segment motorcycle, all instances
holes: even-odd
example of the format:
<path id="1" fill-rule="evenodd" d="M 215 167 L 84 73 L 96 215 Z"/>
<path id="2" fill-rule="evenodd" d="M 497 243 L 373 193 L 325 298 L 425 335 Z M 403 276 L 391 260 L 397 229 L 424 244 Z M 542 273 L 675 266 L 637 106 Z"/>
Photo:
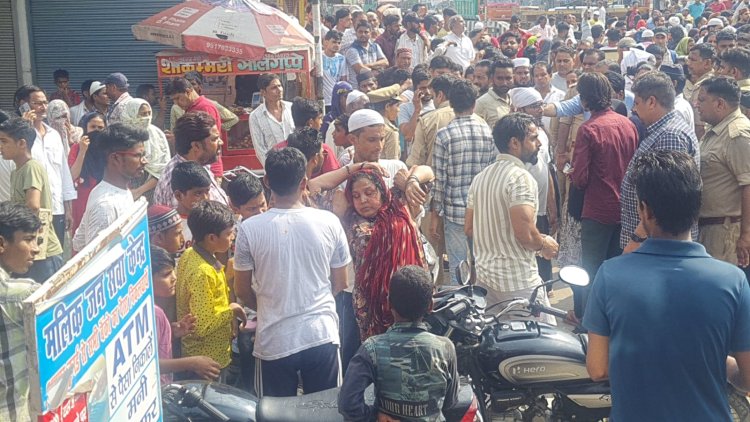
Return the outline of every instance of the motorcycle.
<path id="1" fill-rule="evenodd" d="M 537 300 L 538 291 L 558 281 L 571 285 L 584 287 L 589 284 L 588 274 L 581 267 L 569 266 L 561 268 L 557 277 L 538 286 L 529 299 L 519 298 L 487 306 L 486 300 L 487 290 L 473 284 L 472 269 L 468 262 L 462 262 L 457 271 L 460 286 L 447 288 L 436 294 L 432 313 L 426 320 L 432 333 L 449 337 L 456 347 L 459 373 L 469 378 L 475 394 L 479 399 L 483 420 L 494 420 L 532 422 L 599 421 L 608 417 L 611 409 L 611 396 L 608 382 L 595 382 L 590 379 L 586 367 L 587 335 L 572 333 L 548 324 L 533 321 L 506 319 L 519 311 L 536 317 L 543 313 L 565 319 L 567 312 L 544 305 Z M 750 405 L 746 397 L 728 385 L 729 402 L 735 421 L 750 421 Z"/>

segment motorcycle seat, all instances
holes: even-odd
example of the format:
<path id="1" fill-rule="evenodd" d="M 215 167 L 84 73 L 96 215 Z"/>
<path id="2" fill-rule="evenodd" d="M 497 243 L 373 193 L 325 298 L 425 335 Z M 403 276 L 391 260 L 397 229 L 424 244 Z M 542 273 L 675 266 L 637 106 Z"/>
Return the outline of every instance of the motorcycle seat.
<path id="1" fill-rule="evenodd" d="M 312 422 L 330 422 L 343 421 L 343 417 L 339 414 L 337 403 L 339 388 L 334 388 L 315 393 L 292 397 L 265 397 L 260 400 L 256 413 L 258 422 L 295 422 L 299 421 Z M 446 410 L 444 415 L 447 422 L 460 422 L 471 405 L 474 398 L 473 392 L 469 384 L 462 383 L 459 388 L 457 404 L 453 408 Z M 365 391 L 365 402 L 369 405 L 374 404 L 374 388 L 371 384 Z"/>
<path id="2" fill-rule="evenodd" d="M 292 397 L 263 397 L 260 401 L 257 411 L 257 421 L 262 422 L 292 422 L 296 421 L 317 422 L 328 422 L 343 421 L 343 417 L 339 414 L 337 403 L 339 388 L 334 388 L 314 393 Z M 374 401 L 374 389 L 372 385 L 365 391 L 365 400 L 368 405 L 372 405 Z"/>

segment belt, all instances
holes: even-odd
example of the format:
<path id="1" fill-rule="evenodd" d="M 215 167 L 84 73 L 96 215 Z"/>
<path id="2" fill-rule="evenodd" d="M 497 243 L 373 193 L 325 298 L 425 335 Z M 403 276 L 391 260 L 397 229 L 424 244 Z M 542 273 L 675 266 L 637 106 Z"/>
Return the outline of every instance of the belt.
<path id="1" fill-rule="evenodd" d="M 735 216 L 733 217 L 715 217 L 699 218 L 699 226 L 710 225 L 721 225 L 727 222 L 732 223 L 738 223 L 742 221 L 742 216 Z"/>

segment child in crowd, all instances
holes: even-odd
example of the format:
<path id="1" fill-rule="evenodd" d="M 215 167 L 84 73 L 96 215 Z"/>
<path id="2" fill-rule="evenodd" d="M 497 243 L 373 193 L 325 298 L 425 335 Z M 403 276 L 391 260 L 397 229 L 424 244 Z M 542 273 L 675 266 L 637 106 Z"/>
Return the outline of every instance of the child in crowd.
<path id="1" fill-rule="evenodd" d="M 247 173 L 240 173 L 235 179 L 228 183 L 226 190 L 233 211 L 241 216 L 242 221 L 255 215 L 265 212 L 268 208 L 263 187 L 259 178 Z"/>
<path id="2" fill-rule="evenodd" d="M 195 317 L 188 313 L 178 322 L 171 324 L 169 320 L 160 306 L 155 305 L 154 311 L 157 328 L 158 352 L 161 377 L 161 385 L 171 384 L 174 372 L 192 371 L 203 379 L 214 380 L 218 378 L 221 368 L 216 361 L 206 356 L 193 356 L 182 358 L 173 358 L 172 349 L 172 337 L 181 338 L 195 331 Z M 163 248 L 151 245 L 151 267 L 154 290 L 154 295 L 158 298 L 170 298 L 175 295 L 176 279 L 174 258 Z"/>
<path id="3" fill-rule="evenodd" d="M 240 222 L 264 212 L 268 209 L 264 188 L 259 178 L 247 173 L 239 173 L 237 177 L 228 183 L 225 190 L 230 201 L 231 208 L 240 218 Z M 232 343 L 232 353 L 233 365 L 238 368 L 239 375 L 237 380 L 229 380 L 231 385 L 244 389 L 249 392 L 254 392 L 253 382 L 255 367 L 254 359 L 252 355 L 253 333 L 248 331 L 241 331 Z M 234 298 L 234 257 L 228 260 L 225 271 L 227 283 L 230 288 L 230 297 Z M 232 245 L 230 252 L 234 251 L 234 245 Z"/>
<path id="4" fill-rule="evenodd" d="M 421 420 L 444 420 L 441 410 L 453 407 L 457 403 L 458 385 L 457 359 L 454 346 L 449 339 L 431 334 L 421 319 L 431 311 L 433 287 L 432 279 L 427 271 L 417 266 L 405 266 L 395 272 L 391 279 L 389 291 L 389 302 L 394 319 L 394 323 L 385 334 L 370 337 L 364 342 L 350 362 L 338 398 L 339 412 L 348 420 L 397 420 L 414 420 L 414 409 L 435 409 Z M 364 400 L 364 390 L 374 381 L 376 394 L 375 406 L 368 406 Z M 403 362 L 427 362 L 427 365 L 404 365 Z"/>
<path id="5" fill-rule="evenodd" d="M 226 371 L 231 359 L 231 342 L 236 331 L 236 320 L 240 319 L 243 325 L 247 319 L 244 309 L 237 303 L 230 303 L 228 287 L 223 266 L 215 255 L 227 252 L 233 241 L 235 220 L 232 211 L 224 205 L 215 201 L 201 201 L 193 208 L 188 218 L 188 225 L 193 235 L 193 246 L 187 249 L 180 259 L 177 269 L 177 318 L 182 318 L 189 313 L 195 316 L 195 331 L 182 339 L 182 356 L 208 356 L 217 362 L 222 369 L 218 380 L 225 383 Z"/>
<path id="6" fill-rule="evenodd" d="M 177 204 L 177 211 L 182 220 L 182 229 L 184 240 L 184 247 L 187 248 L 191 246 L 193 241 L 192 231 L 187 223 L 188 217 L 192 209 L 201 201 L 209 199 L 209 193 L 211 185 L 211 179 L 205 168 L 196 162 L 192 161 L 187 161 L 177 164 L 173 169 L 171 181 L 171 185 Z"/>
<path id="7" fill-rule="evenodd" d="M 182 220 L 176 209 L 162 205 L 154 205 L 148 208 L 148 226 L 151 245 L 159 246 L 174 256 L 183 250 L 185 241 L 183 234 Z"/>
<path id="8" fill-rule="evenodd" d="M 35 129 L 26 121 L 20 118 L 15 118 L 5 121 L 0 127 L 0 153 L 5 160 L 12 160 L 16 165 L 10 176 L 11 201 L 28 206 L 43 222 L 43 232 L 40 237 L 42 250 L 29 270 L 26 276 L 42 284 L 57 271 L 63 264 L 63 249 L 52 224 L 52 196 L 47 171 L 41 163 L 32 158 L 31 149 L 37 136 Z"/>
<path id="9" fill-rule="evenodd" d="M 31 295 L 40 285 L 29 279 L 13 279 L 10 274 L 26 274 L 40 250 L 37 241 L 37 234 L 42 226 L 40 219 L 25 205 L 8 201 L 0 203 L 0 316 L 0 342 L 3 346 L 0 355 L 0 364 L 4 368 L 0 373 L 0 421 L 27 421 L 30 417 L 28 405 L 29 387 L 29 379 L 27 365 L 22 301 Z"/>

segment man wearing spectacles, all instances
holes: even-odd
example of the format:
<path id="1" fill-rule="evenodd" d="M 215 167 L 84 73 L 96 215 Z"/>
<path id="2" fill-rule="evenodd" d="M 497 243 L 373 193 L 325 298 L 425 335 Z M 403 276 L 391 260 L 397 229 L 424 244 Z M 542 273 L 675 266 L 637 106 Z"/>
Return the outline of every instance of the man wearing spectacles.
<path id="1" fill-rule="evenodd" d="M 50 183 L 50 189 L 52 196 L 52 210 L 53 218 L 52 222 L 58 239 L 64 244 L 66 230 L 70 229 L 72 222 L 72 201 L 78 197 L 75 189 L 63 143 L 60 133 L 46 123 L 48 104 L 47 96 L 41 88 L 29 85 L 24 87 L 24 96 L 20 98 L 22 117 L 34 127 L 37 136 L 31 151 L 33 158 L 41 163 L 47 171 Z"/>
<path id="2" fill-rule="evenodd" d="M 72 241 L 74 251 L 80 251 L 100 233 L 118 218 L 129 211 L 134 204 L 133 196 L 128 187 L 131 181 L 142 176 L 145 166 L 148 162 L 145 157 L 144 143 L 149 139 L 148 133 L 142 129 L 117 123 L 91 137 L 86 159 L 93 166 L 97 166 L 101 173 L 102 179 L 91 192 L 80 225 L 76 231 Z"/>

